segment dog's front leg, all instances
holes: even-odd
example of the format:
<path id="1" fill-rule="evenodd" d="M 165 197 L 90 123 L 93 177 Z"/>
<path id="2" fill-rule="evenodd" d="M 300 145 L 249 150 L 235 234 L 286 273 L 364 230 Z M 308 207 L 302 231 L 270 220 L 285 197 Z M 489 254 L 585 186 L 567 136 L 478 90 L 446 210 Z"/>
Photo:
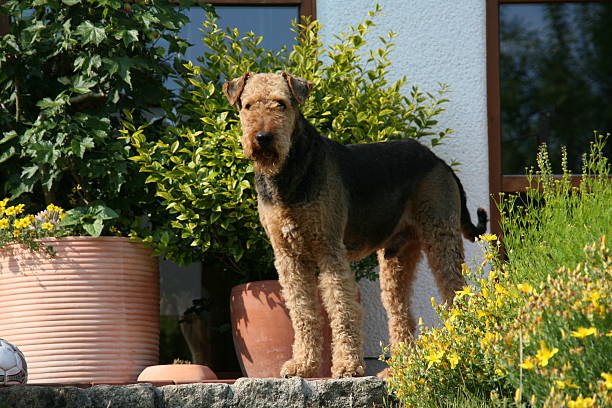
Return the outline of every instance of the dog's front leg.
<path id="1" fill-rule="evenodd" d="M 332 333 L 332 376 L 336 378 L 362 376 L 365 372 L 364 368 L 362 326 L 362 309 L 358 297 L 357 285 L 349 264 L 344 255 L 344 251 L 337 251 L 326 255 L 320 258 L 319 263 L 320 274 L 319 279 L 319 286 L 323 302 L 329 316 Z"/>
<path id="2" fill-rule="evenodd" d="M 294 339 L 292 349 L 292 359 L 284 363 L 279 374 L 283 377 L 314 377 L 318 375 L 321 359 L 322 340 L 321 331 L 321 315 L 316 292 L 316 266 L 313 262 L 309 262 L 291 255 L 277 253 L 275 263 L 282 289 L 282 294 L 287 306 L 294 331 Z"/>

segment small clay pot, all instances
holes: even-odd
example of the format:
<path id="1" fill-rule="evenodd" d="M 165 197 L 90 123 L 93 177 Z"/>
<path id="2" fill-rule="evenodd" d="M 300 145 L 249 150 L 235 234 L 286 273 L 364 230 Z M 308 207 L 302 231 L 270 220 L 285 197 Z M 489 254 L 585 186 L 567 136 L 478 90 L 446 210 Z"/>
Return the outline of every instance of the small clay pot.
<path id="1" fill-rule="evenodd" d="M 207 380 L 215 380 L 218 378 L 211 369 L 205 365 L 191 364 L 169 364 L 167 365 L 157 365 L 146 367 L 138 377 L 138 382 L 161 383 L 171 383 L 180 384 L 201 382 Z"/>

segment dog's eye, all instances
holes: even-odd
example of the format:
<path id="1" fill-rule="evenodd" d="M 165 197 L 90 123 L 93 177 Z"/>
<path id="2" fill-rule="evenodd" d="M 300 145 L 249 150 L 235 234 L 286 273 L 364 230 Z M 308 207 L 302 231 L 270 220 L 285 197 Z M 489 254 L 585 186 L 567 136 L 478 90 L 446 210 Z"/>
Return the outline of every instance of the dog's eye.
<path id="1" fill-rule="evenodd" d="M 243 107 L 245 108 L 243 109 L 250 110 L 252 105 L 250 104 L 247 104 Z"/>
<path id="2" fill-rule="evenodd" d="M 285 110 L 286 108 L 286 106 L 284 102 L 280 101 L 276 101 L 277 103 L 278 108 L 281 110 Z"/>

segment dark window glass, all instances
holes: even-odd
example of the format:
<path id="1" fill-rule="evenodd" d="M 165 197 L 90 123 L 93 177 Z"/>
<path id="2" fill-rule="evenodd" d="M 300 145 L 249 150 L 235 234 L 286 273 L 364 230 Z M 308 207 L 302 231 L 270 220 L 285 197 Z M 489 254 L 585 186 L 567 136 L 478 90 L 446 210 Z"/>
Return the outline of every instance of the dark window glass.
<path id="1" fill-rule="evenodd" d="M 262 47 L 271 50 L 279 50 L 284 46 L 291 47 L 294 43 L 295 33 L 291 31 L 291 21 L 298 19 L 298 6 L 215 6 L 215 10 L 219 17 L 218 24 L 223 28 L 236 28 L 242 33 L 252 32 L 259 36 L 263 36 Z M 194 45 L 188 49 L 185 57 L 195 63 L 197 57 L 201 56 L 206 49 L 201 40 L 203 34 L 200 30 L 204 15 L 201 8 L 193 7 L 186 11 L 190 21 L 181 31 L 181 36 Z"/>
<path id="2" fill-rule="evenodd" d="M 605 134 L 612 131 L 612 3 L 592 3 L 504 4 L 500 5 L 500 74 L 502 125 L 502 168 L 504 174 L 523 174 L 526 166 L 534 165 L 538 144 L 545 143 L 549 146 L 554 172 L 560 172 L 560 152 L 562 144 L 567 147 L 569 157 L 568 166 L 573 173 L 581 173 L 581 154 L 586 151 L 595 130 Z M 606 151 L 602 153 L 610 156 L 610 142 Z"/>

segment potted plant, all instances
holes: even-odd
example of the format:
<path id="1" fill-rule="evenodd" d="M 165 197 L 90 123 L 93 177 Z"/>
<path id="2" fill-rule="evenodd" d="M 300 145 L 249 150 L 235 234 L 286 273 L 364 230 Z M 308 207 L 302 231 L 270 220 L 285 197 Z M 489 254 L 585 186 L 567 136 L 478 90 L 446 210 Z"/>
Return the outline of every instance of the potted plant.
<path id="1" fill-rule="evenodd" d="M 274 52 L 263 49 L 258 38 L 251 33 L 241 34 L 234 30 L 222 31 L 212 17 L 203 23 L 203 41 L 209 50 L 194 64 L 188 64 L 186 73 L 181 79 L 181 104 L 178 110 L 167 110 L 166 115 L 172 124 L 162 128 L 141 126 L 126 122 L 126 131 L 137 154 L 131 159 L 139 164 L 163 205 L 157 209 L 168 219 L 162 235 L 159 230 L 138 236 L 156 247 L 171 259 L 182 260 L 203 259 L 208 282 L 226 288 L 210 292 L 230 296 L 230 285 L 276 278 L 271 247 L 258 219 L 252 164 L 243 155 L 240 143 L 241 132 L 237 112 L 229 106 L 221 90 L 222 80 L 241 76 L 245 71 L 262 72 L 286 71 L 314 82 L 314 89 L 303 109 L 305 116 L 324 134 L 343 143 L 365 143 L 410 137 L 419 138 L 427 136 L 432 145 L 440 144 L 451 132 L 450 128 L 435 134 L 432 129 L 437 123 L 436 116 L 444 110 L 446 87 L 442 85 L 438 93 L 425 93 L 413 86 L 406 96 L 400 91 L 407 82 L 406 77 L 389 84 L 386 77 L 394 33 L 382 39 L 382 45 L 366 54 L 363 50 L 366 34 L 374 23 L 369 19 L 347 31 L 336 44 L 326 47 L 318 40 L 320 25 L 316 22 L 295 25 L 296 44 L 291 51 Z M 232 300 L 244 305 L 257 303 L 267 305 L 276 312 L 283 310 L 282 297 L 270 290 L 274 285 L 266 281 L 258 288 L 252 283 L 233 290 Z M 244 369 L 247 360 L 267 360 L 251 353 L 240 324 L 248 321 L 249 327 L 256 327 L 249 310 L 235 303 L 234 310 L 246 310 L 245 315 L 233 319 L 234 341 Z M 372 274 L 373 259 L 367 259 L 357 266 L 359 276 Z M 176 251 L 176 242 L 188 243 L 192 251 Z M 250 293 L 261 298 L 253 302 L 244 300 L 241 296 Z M 272 336 L 291 344 L 292 331 L 285 336 Z M 270 321 L 279 324 L 279 315 Z M 290 351 L 290 345 L 278 348 Z"/>
<path id="2" fill-rule="evenodd" d="M 157 258 L 151 256 L 151 250 L 125 237 L 82 234 L 83 230 L 92 230 L 98 222 L 118 216 L 109 209 L 102 209 L 90 220 L 77 209 L 66 212 L 60 207 L 49 205 L 46 210 L 35 214 L 26 214 L 23 204 L 9 205 L 9 199 L 0 200 L 0 326 L 3 337 L 17 345 L 25 355 L 28 365 L 30 383 L 58 383 L 133 382 L 144 366 L 157 363 L 159 327 L 159 276 Z"/>
<path id="3" fill-rule="evenodd" d="M 3 271 L 11 276 L 31 276 L 34 272 L 16 272 L 7 270 L 20 263 L 31 268 L 33 262 L 42 262 L 59 283 L 59 273 L 67 268 L 76 273 L 92 266 L 94 256 L 107 263 L 107 268 L 99 271 L 97 280 L 113 280 L 113 276 L 127 287 L 139 280 L 146 289 L 157 297 L 158 278 L 152 273 L 133 270 L 128 274 L 129 267 L 148 269 L 154 262 L 150 252 L 124 238 L 133 229 L 147 228 L 156 223 L 154 209 L 159 203 L 136 164 L 129 160 L 131 145 L 119 134 L 123 109 L 131 111 L 129 118 L 140 124 L 153 117 L 160 101 L 170 101 L 173 97 L 165 82 L 181 67 L 178 57 L 188 45 L 178 34 L 187 18 L 178 4 L 165 0 L 148 0 L 144 2 L 115 2 L 7 0 L 0 2 L 0 15 L 9 17 L 8 33 L 0 35 L 0 184 L 0 197 L 8 196 L 15 204 L 4 208 L 19 208 L 22 203 L 35 212 L 44 211 L 51 204 L 73 209 L 63 221 L 61 236 L 50 234 L 34 245 L 52 245 L 57 256 L 50 258 L 38 251 L 9 256 L 8 252 L 20 250 L 27 242 L 7 245 L 3 250 Z M 128 302 L 122 318 L 104 327 L 109 345 L 113 336 L 117 338 L 113 352 L 129 356 L 132 350 L 119 338 L 142 313 L 153 316 L 159 308 L 155 299 L 136 304 Z M 103 304 L 124 310 L 123 301 L 116 300 L 110 286 L 97 294 L 88 279 L 67 289 L 65 299 L 80 295 L 79 299 L 96 298 Z M 22 293 L 33 307 L 47 302 L 45 297 L 36 300 L 44 286 L 27 288 L 3 275 L 4 291 Z M 152 342 L 145 348 L 155 355 L 156 321 L 146 324 Z M 30 325 L 17 330 L 31 330 L 37 315 L 42 319 L 56 312 L 30 311 Z M 120 381 L 126 377 L 91 369 L 89 374 Z M 39 348 L 30 350 L 30 359 L 45 355 L 50 351 Z M 81 362 L 75 360 L 74 365 L 88 366 L 91 358 L 83 353 Z M 142 252 L 143 260 L 133 261 L 129 251 Z M 58 265 L 63 259 L 72 259 L 70 268 Z M 46 381 L 56 381 L 59 377 L 44 377 Z M 50 362 L 48 370 L 58 372 Z M 12 312 L 3 314 L 3 319 L 8 319 Z M 19 219 L 31 219 L 17 213 Z M 78 319 L 66 331 L 78 325 Z M 15 316 L 10 324 L 18 324 Z"/>

